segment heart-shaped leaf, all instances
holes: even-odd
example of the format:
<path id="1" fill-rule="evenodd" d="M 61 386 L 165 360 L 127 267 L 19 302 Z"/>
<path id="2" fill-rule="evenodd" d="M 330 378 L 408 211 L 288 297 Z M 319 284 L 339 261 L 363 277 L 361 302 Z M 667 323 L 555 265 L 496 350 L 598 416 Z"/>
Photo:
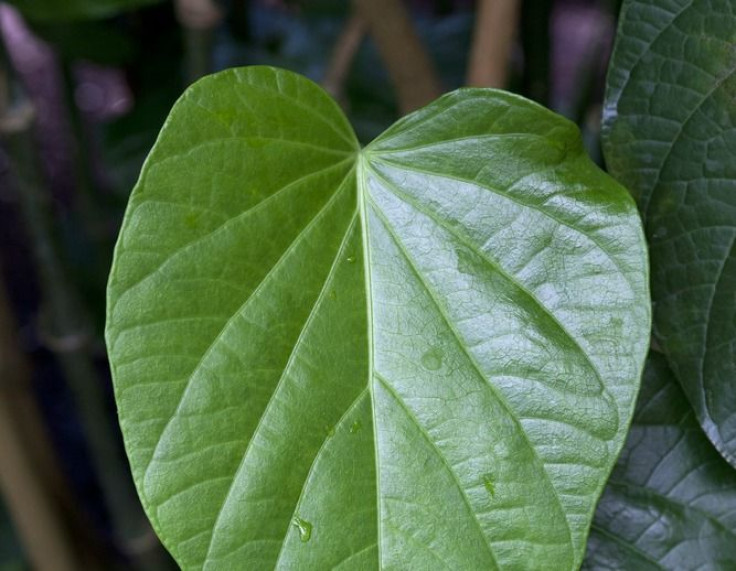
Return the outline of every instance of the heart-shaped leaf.
<path id="1" fill-rule="evenodd" d="M 120 12 L 136 8 L 148 4 L 152 4 L 162 0 L 8 0 L 9 4 L 16 6 L 27 19 L 39 21 L 67 21 L 99 18 L 112 16 Z"/>
<path id="2" fill-rule="evenodd" d="M 645 246 L 635 206 L 626 192 L 585 157 L 575 125 L 532 103 L 501 91 L 470 89 L 452 93 L 402 120 L 362 151 L 339 108 L 318 86 L 290 72 L 259 67 L 227 71 L 197 83 L 177 102 L 146 165 L 129 204 L 110 279 L 107 335 L 123 432 L 139 492 L 156 529 L 184 569 L 344 569 L 573 569 L 580 563 L 594 506 L 625 437 L 648 341 L 649 315 Z"/>
<path id="3" fill-rule="evenodd" d="M 736 304 L 733 297 L 736 284 L 736 61 L 734 34 L 736 27 L 736 3 L 718 0 L 625 0 L 609 76 L 604 118 L 604 152 L 611 172 L 638 196 L 650 245 L 655 333 L 707 434 L 724 456 L 736 467 Z"/>
<path id="4" fill-rule="evenodd" d="M 647 364 L 632 426 L 625 446 L 599 504 L 592 529 L 584 568 L 594 570 L 655 570 L 736 569 L 736 473 L 713 448 L 703 434 L 685 396 L 661 355 L 652 353 Z"/>

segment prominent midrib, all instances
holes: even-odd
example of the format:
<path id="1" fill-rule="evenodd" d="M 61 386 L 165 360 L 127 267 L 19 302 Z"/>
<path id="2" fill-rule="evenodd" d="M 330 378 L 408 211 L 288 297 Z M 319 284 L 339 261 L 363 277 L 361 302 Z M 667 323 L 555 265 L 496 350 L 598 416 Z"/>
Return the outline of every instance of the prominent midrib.
<path id="1" fill-rule="evenodd" d="M 376 503 L 377 531 L 376 545 L 378 554 L 378 569 L 382 566 L 383 555 L 382 550 L 382 533 L 383 535 L 380 483 L 380 470 L 377 427 L 375 404 L 375 397 L 372 380 L 374 367 L 374 356 L 375 348 L 373 332 L 372 283 L 370 265 L 370 243 L 366 213 L 365 180 L 365 156 L 362 152 L 358 154 L 355 170 L 356 176 L 356 199 L 361 227 L 361 235 L 363 266 L 365 285 L 365 296 L 368 362 L 367 384 L 371 401 L 372 422 L 376 486 Z"/>

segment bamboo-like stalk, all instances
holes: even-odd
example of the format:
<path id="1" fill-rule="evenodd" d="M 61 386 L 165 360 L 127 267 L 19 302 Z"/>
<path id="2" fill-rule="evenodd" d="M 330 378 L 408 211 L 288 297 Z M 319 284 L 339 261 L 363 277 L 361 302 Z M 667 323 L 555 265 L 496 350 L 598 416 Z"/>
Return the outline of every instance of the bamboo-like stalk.
<path id="1" fill-rule="evenodd" d="M 75 193 L 74 192 L 75 210 L 84 228 L 84 247 L 91 257 L 96 275 L 105 275 L 110 263 L 110 253 L 114 244 L 106 230 L 107 222 L 100 206 L 97 185 L 94 179 L 91 163 L 92 151 L 88 135 L 82 115 L 75 101 L 76 82 L 71 61 L 62 60 L 60 68 L 64 97 L 64 105 L 70 129 L 70 136 L 72 145 L 71 154 L 74 173 Z"/>
<path id="2" fill-rule="evenodd" d="M 400 0 L 354 0 L 359 14 L 363 17 L 376 44 L 396 90 L 400 108 L 403 113 L 407 113 L 425 105 L 437 98 L 442 92 L 441 83 L 434 66 L 413 25 L 409 13 Z"/>
<path id="3" fill-rule="evenodd" d="M 503 88 L 507 82 L 509 62 L 517 27 L 519 11 L 519 0 L 479 0 L 475 22 L 473 39 L 468 66 L 467 84 L 471 86 Z"/>
<path id="4" fill-rule="evenodd" d="M 346 22 L 335 44 L 326 72 L 322 81 L 322 86 L 345 108 L 344 90 L 346 81 L 353 62 L 367 31 L 366 24 L 361 15 L 353 13 Z"/>
<path id="5" fill-rule="evenodd" d="M 34 457 L 33 448 L 28 448 L 28 437 L 19 421 L 17 405 L 21 403 L 27 415 L 27 369 L 22 355 L 16 343 L 12 317 L 4 287 L 0 286 L 0 488 L 26 554 L 35 569 L 39 571 L 74 571 L 81 568 L 81 563 L 74 549 L 61 515 L 44 480 L 50 475 L 38 471 L 38 456 Z M 45 468 L 56 470 L 47 463 Z M 38 445 L 44 446 L 45 437 Z M 26 418 L 26 426 L 30 419 Z"/>
<path id="6" fill-rule="evenodd" d="M 183 27 L 184 47 L 186 66 L 186 78 L 187 84 L 191 84 L 202 77 L 212 72 L 213 65 L 212 61 L 213 41 L 214 30 Z"/>
<path id="7" fill-rule="evenodd" d="M 134 490 L 119 438 L 108 415 L 106 399 L 101 381 L 90 352 L 91 327 L 82 304 L 68 278 L 55 246 L 47 194 L 33 136 L 34 116 L 30 102 L 21 94 L 9 106 L 14 112 L 0 113 L 0 134 L 8 149 L 16 181 L 21 209 L 26 225 L 43 299 L 43 314 L 42 331 L 47 345 L 55 354 L 74 397 L 90 450 L 91 456 L 116 533 L 124 549 L 140 569 L 162 569 L 170 560 L 158 543 L 150 540 L 153 534 Z M 10 78 L 10 69 L 6 58 L 0 57 L 0 78 Z M 0 91 L 22 93 L 18 85 Z M 0 48 L 0 56 L 6 55 Z"/>
<path id="8" fill-rule="evenodd" d="M 223 16 L 222 9 L 215 0 L 175 0 L 175 6 L 177 18 L 182 28 L 185 52 L 186 70 L 186 78 L 188 83 L 192 83 L 198 79 L 212 72 L 213 64 L 213 43 L 215 30 L 222 20 Z"/>

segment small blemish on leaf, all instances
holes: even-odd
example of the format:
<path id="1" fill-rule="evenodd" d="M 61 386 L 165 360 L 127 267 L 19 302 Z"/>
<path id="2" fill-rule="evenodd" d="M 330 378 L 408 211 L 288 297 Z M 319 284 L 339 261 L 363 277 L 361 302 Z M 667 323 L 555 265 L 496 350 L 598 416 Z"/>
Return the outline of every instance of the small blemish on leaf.
<path id="1" fill-rule="evenodd" d="M 440 369 L 442 365 L 443 361 L 444 354 L 442 350 L 438 347 L 434 347 L 423 354 L 421 358 L 421 364 L 428 370 L 434 371 Z"/>
<path id="2" fill-rule="evenodd" d="M 303 519 L 298 516 L 295 516 L 292 521 L 292 525 L 297 528 L 300 537 L 300 541 L 304 543 L 308 542 L 311 538 L 313 527 L 311 523 Z"/>
<path id="3" fill-rule="evenodd" d="M 495 496 L 495 486 L 493 482 L 492 478 L 490 474 L 485 474 L 483 477 L 483 483 L 486 490 L 492 498 Z"/>

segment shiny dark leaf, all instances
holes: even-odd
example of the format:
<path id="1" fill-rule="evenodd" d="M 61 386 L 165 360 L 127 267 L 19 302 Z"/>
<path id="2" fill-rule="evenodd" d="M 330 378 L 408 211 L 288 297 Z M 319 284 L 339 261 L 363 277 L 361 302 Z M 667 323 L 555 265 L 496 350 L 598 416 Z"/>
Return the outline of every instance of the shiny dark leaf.
<path id="1" fill-rule="evenodd" d="M 604 151 L 610 172 L 638 197 L 650 246 L 655 333 L 707 434 L 724 456 L 736 467 L 736 215 L 736 3 L 731 0 L 625 0 L 610 73 L 604 115 Z"/>
<path id="2" fill-rule="evenodd" d="M 702 432 L 690 405 L 661 355 L 653 352 L 647 365 L 633 423 L 624 449 L 598 506 L 590 536 L 584 569 L 593 571 L 612 570 L 661 570 L 684 571 L 702 569 L 729 571 L 736 568 L 736 472 L 712 447 Z"/>

